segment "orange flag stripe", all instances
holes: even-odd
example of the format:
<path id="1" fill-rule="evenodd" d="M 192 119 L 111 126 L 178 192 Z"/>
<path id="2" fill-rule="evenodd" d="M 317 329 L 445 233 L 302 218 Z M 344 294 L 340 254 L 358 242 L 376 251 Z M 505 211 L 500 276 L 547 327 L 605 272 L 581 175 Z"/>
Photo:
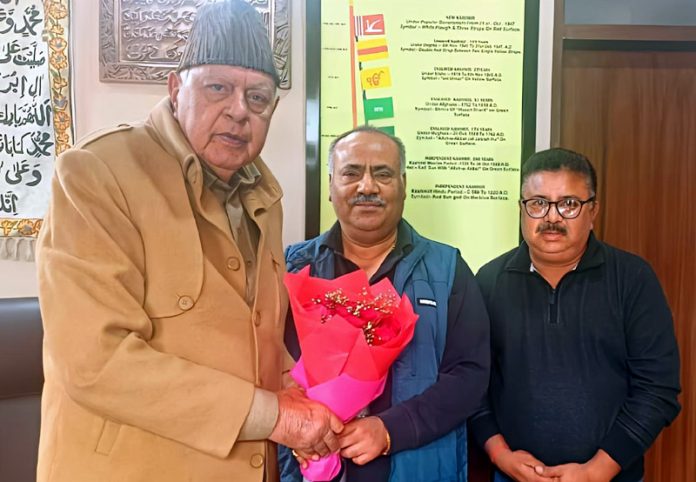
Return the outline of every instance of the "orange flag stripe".
<path id="1" fill-rule="evenodd" d="M 382 45 L 384 46 L 374 47 L 370 48 L 358 49 L 358 55 L 364 55 L 378 53 L 385 52 L 389 51 L 386 45 Z"/>

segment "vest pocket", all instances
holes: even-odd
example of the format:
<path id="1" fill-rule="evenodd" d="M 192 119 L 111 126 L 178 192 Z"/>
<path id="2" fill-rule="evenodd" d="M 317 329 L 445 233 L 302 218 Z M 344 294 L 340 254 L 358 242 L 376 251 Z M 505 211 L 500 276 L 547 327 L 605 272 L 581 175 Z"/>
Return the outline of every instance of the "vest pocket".
<path id="1" fill-rule="evenodd" d="M 95 452 L 103 455 L 109 455 L 117 438 L 120 431 L 121 425 L 117 423 L 105 419 L 100 436 L 95 449 Z"/>

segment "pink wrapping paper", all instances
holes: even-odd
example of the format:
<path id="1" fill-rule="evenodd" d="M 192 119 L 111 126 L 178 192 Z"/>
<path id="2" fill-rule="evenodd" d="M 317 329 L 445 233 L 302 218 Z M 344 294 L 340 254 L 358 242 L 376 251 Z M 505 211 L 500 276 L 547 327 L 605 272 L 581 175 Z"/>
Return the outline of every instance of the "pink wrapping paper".
<path id="1" fill-rule="evenodd" d="M 309 387 L 302 357 L 294 367 L 291 373 L 296 382 L 306 390 L 307 396 L 328 406 L 342 421 L 346 422 L 352 419 L 373 400 L 383 392 L 386 380 L 386 376 L 379 380 L 369 381 L 363 381 L 355 379 L 348 375 L 342 374 L 332 380 Z M 335 477 L 340 472 L 341 462 L 339 454 L 332 454 L 314 462 L 310 461 L 307 469 L 302 470 L 304 477 L 313 481 L 327 481 Z"/>
<path id="2" fill-rule="evenodd" d="M 346 423 L 382 393 L 390 366 L 413 337 L 417 317 L 407 296 L 399 297 L 387 278 L 370 287 L 366 274 L 359 270 L 332 280 L 310 277 L 308 267 L 296 274 L 288 273 L 285 278 L 296 328 L 303 356 L 292 371 L 292 376 L 306 391 L 309 398 L 322 402 Z M 308 468 L 302 470 L 304 477 L 313 481 L 329 481 L 339 473 L 341 462 L 337 453 L 309 463 Z M 356 301 L 368 306 L 376 300 L 390 300 L 376 310 L 364 309 L 354 316 Z M 346 304 L 337 305 L 322 301 L 326 293 L 335 293 L 338 289 Z M 364 327 L 369 322 L 375 326 L 372 345 L 367 342 Z"/>

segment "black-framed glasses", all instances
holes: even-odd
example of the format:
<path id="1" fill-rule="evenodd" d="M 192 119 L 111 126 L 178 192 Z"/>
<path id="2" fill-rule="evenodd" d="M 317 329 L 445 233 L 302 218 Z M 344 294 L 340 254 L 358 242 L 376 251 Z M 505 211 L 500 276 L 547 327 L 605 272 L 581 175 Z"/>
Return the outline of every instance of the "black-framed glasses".
<path id="1" fill-rule="evenodd" d="M 577 198 L 573 197 L 564 198 L 557 201 L 550 201 L 546 199 L 537 197 L 519 200 L 524 207 L 527 214 L 532 218 L 538 219 L 546 216 L 549 211 L 551 206 L 554 205 L 559 215 L 565 219 L 573 219 L 578 217 L 584 205 L 595 200 L 595 195 L 585 200 L 581 200 Z"/>

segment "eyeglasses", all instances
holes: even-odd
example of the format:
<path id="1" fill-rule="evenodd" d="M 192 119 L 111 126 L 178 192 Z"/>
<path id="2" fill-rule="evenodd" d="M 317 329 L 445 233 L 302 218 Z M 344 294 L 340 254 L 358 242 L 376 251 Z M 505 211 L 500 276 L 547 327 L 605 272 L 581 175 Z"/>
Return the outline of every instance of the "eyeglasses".
<path id="1" fill-rule="evenodd" d="M 532 218 L 538 219 L 546 216 L 550 209 L 550 206 L 554 205 L 559 215 L 565 219 L 573 219 L 578 217 L 584 205 L 595 200 L 595 195 L 584 201 L 574 197 L 570 197 L 555 201 L 549 201 L 543 198 L 535 198 L 523 199 L 519 201 L 524 207 L 527 214 Z"/>

